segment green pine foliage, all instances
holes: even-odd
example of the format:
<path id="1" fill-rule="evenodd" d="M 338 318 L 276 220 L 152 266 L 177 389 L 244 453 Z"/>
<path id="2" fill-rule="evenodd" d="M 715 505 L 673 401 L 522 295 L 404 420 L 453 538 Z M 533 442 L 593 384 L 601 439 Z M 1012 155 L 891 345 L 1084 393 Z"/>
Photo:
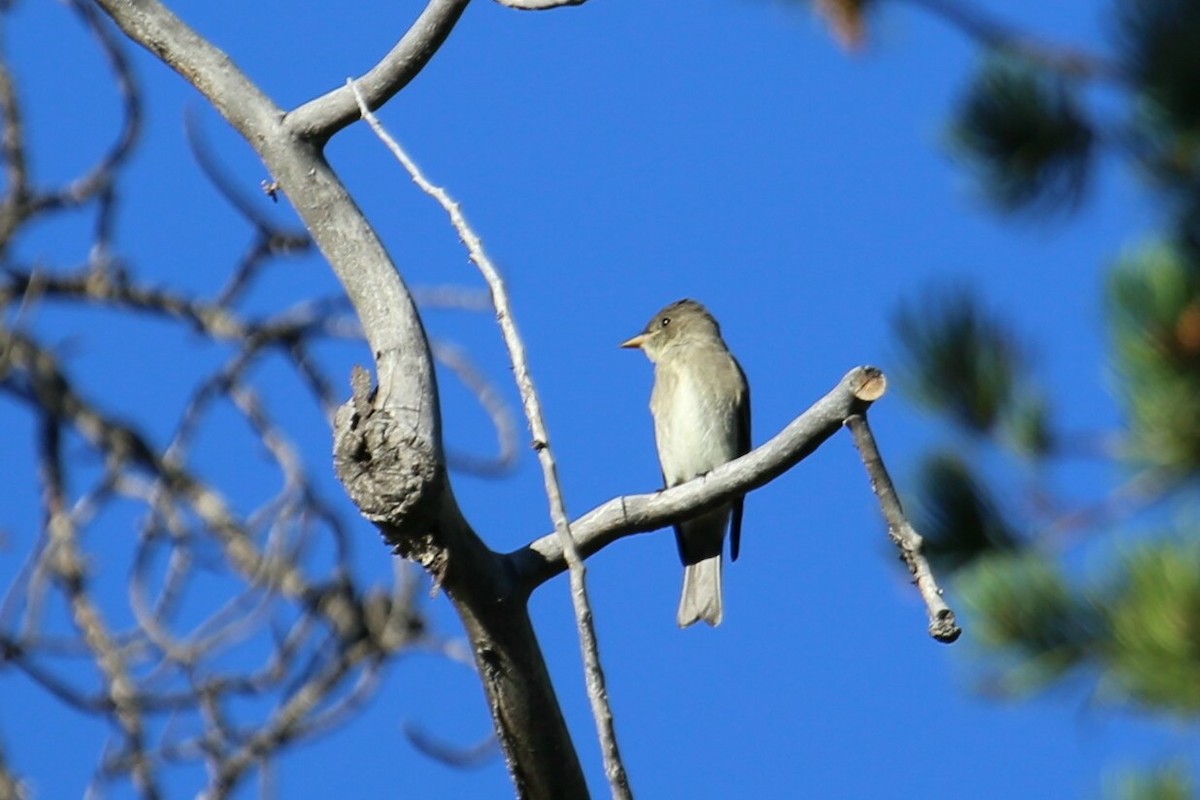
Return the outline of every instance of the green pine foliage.
<path id="1" fill-rule="evenodd" d="M 956 571 L 991 553 L 1013 551 L 1019 544 L 1016 532 L 1003 519 L 998 506 L 982 483 L 976 479 L 966 461 L 953 452 L 940 452 L 927 457 L 919 472 L 918 504 L 913 513 L 914 522 L 924 539 L 924 551 L 938 571 Z"/>
<path id="2" fill-rule="evenodd" d="M 1183 539 L 1143 543 L 1123 560 L 1110 590 L 1096 594 L 1096 604 L 1103 607 L 1111 628 L 1098 659 L 1105 666 L 1103 688 L 1117 699 L 1143 709 L 1185 719 L 1200 717 L 1200 609 L 1200 542 L 1194 534 Z"/>
<path id="3" fill-rule="evenodd" d="M 1104 614 L 1081 592 L 1069 583 L 1056 563 L 1033 550 L 989 555 L 962 574 L 959 586 L 976 621 L 975 637 L 980 645 L 996 655 L 990 689 L 1003 695 L 1024 695 L 1043 688 L 1081 665 L 1095 650 L 1104 634 Z"/>
<path id="4" fill-rule="evenodd" d="M 1109 800 L 1189 800 L 1194 797 L 1193 784 L 1186 766 L 1176 763 L 1170 763 L 1146 770 L 1125 771 L 1112 781 L 1109 790 L 1105 792 L 1104 797 Z"/>
<path id="5" fill-rule="evenodd" d="M 1135 462 L 1183 477 L 1200 474 L 1200 267 L 1186 249 L 1163 242 L 1141 247 L 1120 258 L 1109 279 L 1109 319 L 1117 392 L 1124 406 L 1128 421 L 1127 456 Z"/>
<path id="6" fill-rule="evenodd" d="M 1111 13 L 1112 50 L 1093 59 L 1100 69 L 1074 71 L 1043 49 L 991 44 L 953 113 L 948 144 L 996 210 L 1004 214 L 1074 209 L 1084 199 L 1099 152 L 1119 158 L 1146 181 L 1161 216 L 1159 233 L 1096 267 L 1102 275 L 1094 302 L 1106 315 L 1111 350 L 1106 372 L 1123 422 L 1085 452 L 1108 465 L 1116 483 L 1088 507 L 1055 496 L 1048 476 L 1071 468 L 1073 453 L 1052 426 L 1048 402 L 1029 374 L 1029 347 L 1003 318 L 963 289 L 947 288 L 895 314 L 899 385 L 917 405 L 945 420 L 952 447 L 940 446 L 911 480 L 913 516 L 933 563 L 952 574 L 952 585 L 968 607 L 964 640 L 981 659 L 981 687 L 1011 698 L 1069 685 L 1089 701 L 1191 724 L 1200 723 L 1200 525 L 1195 511 L 1200 474 L 1200 3 L 1195 0 L 1115 0 Z M 1126 773 L 1104 785 L 1104 797 L 1120 800 L 1181 800 L 1197 796 L 1187 769 L 1169 764 Z M 1102 112 L 1088 107 L 1098 81 L 1109 89 Z M 1076 558 L 1077 541 L 1088 541 L 1089 559 Z"/>
<path id="7" fill-rule="evenodd" d="M 1200 82 L 1195 79 L 1200 73 L 1200 5 L 1192 0 L 1118 0 L 1115 10 L 1117 47 L 1122 68 L 1134 87 L 1136 122 L 1142 130 L 1157 136 L 1163 134 L 1186 137 L 1192 146 L 1185 161 L 1194 167 L 1196 137 L 1200 132 Z"/>
<path id="8" fill-rule="evenodd" d="M 899 380 L 912 399 L 930 411 L 944 415 L 966 431 L 983 435 L 993 433 L 1015 406 L 1026 377 L 1026 366 L 1022 348 L 1001 318 L 986 311 L 971 293 L 962 289 L 946 289 L 929 293 L 919 302 L 902 308 L 894 317 L 894 326 L 901 349 Z"/>
<path id="9" fill-rule="evenodd" d="M 1095 136 L 1074 96 L 1073 85 L 1067 78 L 1039 68 L 1014 55 L 993 54 L 984 63 L 960 103 L 951 131 L 952 150 L 975 172 L 986 195 L 999 210 L 1008 213 L 1025 210 L 1068 209 L 1076 207 L 1086 187 Z"/>

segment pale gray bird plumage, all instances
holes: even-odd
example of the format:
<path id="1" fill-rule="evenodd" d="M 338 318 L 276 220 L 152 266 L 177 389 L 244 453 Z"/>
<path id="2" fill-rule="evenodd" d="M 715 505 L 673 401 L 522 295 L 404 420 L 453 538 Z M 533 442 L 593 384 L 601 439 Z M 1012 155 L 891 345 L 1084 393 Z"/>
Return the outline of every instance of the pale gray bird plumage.
<path id="1" fill-rule="evenodd" d="M 640 348 L 655 365 L 655 378 L 650 403 L 659 458 L 665 485 L 670 488 L 702 475 L 750 451 L 750 419 L 749 390 L 745 375 L 723 340 L 718 323 L 701 303 L 685 298 L 658 311 L 642 333 L 624 342 L 622 347 Z M 683 591 L 676 621 L 683 628 L 702 619 L 715 627 L 723 618 L 722 577 L 722 554 L 726 529 L 730 529 L 731 559 L 738 559 L 744 498 L 740 498 L 675 526 L 678 551 L 685 568 Z"/>

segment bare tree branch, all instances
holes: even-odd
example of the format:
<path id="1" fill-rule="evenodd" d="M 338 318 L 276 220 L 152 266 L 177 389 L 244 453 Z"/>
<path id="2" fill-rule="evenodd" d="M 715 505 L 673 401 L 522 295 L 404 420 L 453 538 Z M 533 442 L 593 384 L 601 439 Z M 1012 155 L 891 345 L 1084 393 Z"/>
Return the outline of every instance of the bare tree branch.
<path id="1" fill-rule="evenodd" d="M 90 170 L 61 188 L 35 189 L 26 150 L 20 103 L 12 77 L 0 54 L 0 115 L 3 119 L 3 129 L 0 133 L 0 157 L 7 180 L 7 190 L 0 202 L 0 254 L 4 253 L 15 231 L 26 219 L 49 211 L 80 206 L 96 198 L 102 201 L 101 223 L 107 220 L 105 212 L 113 206 L 112 184 L 117 171 L 132 152 L 140 133 L 142 116 L 141 99 L 130 65 L 113 32 L 92 4 L 78 0 L 68 1 L 99 45 L 109 65 L 122 102 L 121 127 L 114 142 Z M 99 237 L 96 243 L 101 248 L 107 241 L 107 237 Z"/>
<path id="2" fill-rule="evenodd" d="M 497 477 L 511 472 L 517 462 L 517 436 L 516 426 L 508 405 L 488 379 L 478 370 L 464 351 L 455 345 L 434 341 L 432 347 L 435 358 L 452 371 L 455 375 L 474 395 L 491 420 L 497 436 L 498 453 L 493 457 L 484 457 L 471 454 L 448 451 L 447 460 L 452 468 L 490 477 Z"/>
<path id="3" fill-rule="evenodd" d="M 39 592 L 46 582 L 35 576 L 44 572 L 65 588 L 86 647 L 95 653 L 113 687 L 98 697 L 80 691 L 33 662 L 34 653 L 49 654 L 52 648 L 32 635 L 40 624 L 32 611 L 20 639 L 3 638 L 3 658 L 73 706 L 120 720 L 126 739 L 112 742 L 95 779 L 102 783 L 132 770 L 145 794 L 154 795 L 152 761 L 188 751 L 210 758 L 223 786 L 231 789 L 248 767 L 263 767 L 282 745 L 328 730 L 370 695 L 380 660 L 422 636 L 422 626 L 396 604 L 412 602 L 409 596 L 358 595 L 344 579 L 324 585 L 311 581 L 297 567 L 303 556 L 280 535 L 288 520 L 308 513 L 323 514 L 292 449 L 253 392 L 230 376 L 229 392 L 285 474 L 284 494 L 295 494 L 294 507 L 272 514 L 274 531 L 260 551 L 219 497 L 185 472 L 179 447 L 159 458 L 138 433 L 104 417 L 76 396 L 50 356 L 22 336 L 0 330 L 9 361 L 1 388 L 26 385 L 43 416 L 43 470 L 50 532 L 37 552 L 26 592 Z M 57 443 L 59 427 L 72 426 L 109 460 L 108 493 L 142 491 L 143 500 L 156 511 L 140 542 L 131 585 L 131 603 L 139 623 L 133 634 L 108 631 L 89 593 L 73 531 L 89 514 L 86 504 L 68 508 Z M 250 588 L 186 637 L 179 639 L 169 628 L 176 599 L 191 568 L 177 557 L 191 546 L 180 503 L 204 520 L 210 531 L 223 526 L 228 561 L 243 567 Z M 219 650 L 255 634 L 276 587 L 305 610 L 293 633 L 278 646 L 270 665 L 257 676 L 226 677 L 203 669 L 205 677 L 182 689 L 169 688 Z M 260 694 L 291 681 L 304 703 L 281 707 L 286 716 L 258 730 L 257 740 L 221 721 L 220 698 L 234 694 Z M 203 735 L 211 748 L 149 747 L 141 720 L 146 714 L 191 709 L 199 697 L 212 703 L 212 726 Z M 171 564 L 157 602 L 146 603 L 151 546 L 163 538 L 154 521 L 160 519 L 174 539 Z M 337 655 L 319 655 L 303 669 L 301 651 L 316 618 L 325 621 L 339 645 Z M 354 670 L 360 674 L 355 689 L 338 701 L 332 693 Z M 137 479 L 122 472 L 127 466 L 152 474 L 143 492 Z M 130 663 L 146 666 L 161 649 L 160 662 L 132 678 Z M 4 601 L 6 618 L 13 603 L 13 586 Z M 80 648 L 69 641 L 63 652 L 74 655 Z"/>
<path id="4" fill-rule="evenodd" d="M 889 536 L 900 551 L 900 556 L 908 568 L 927 608 L 930 635 L 938 641 L 952 644 L 961 634 L 953 612 L 946 603 L 922 549 L 923 540 L 907 519 L 868 424 L 864 408 L 862 413 L 850 416 L 845 422 L 852 432 L 888 526 Z M 882 395 L 882 385 L 878 391 Z"/>
<path id="5" fill-rule="evenodd" d="M 101 612 L 88 591 L 84 560 L 79 547 L 76 528 L 67 510 L 61 447 L 61 419 L 52 410 L 52 404 L 43 403 L 39 471 L 48 515 L 45 524 L 48 541 L 49 564 L 56 581 L 61 584 L 69 604 L 73 621 L 92 654 L 105 682 L 104 692 L 115 711 L 115 717 L 125 736 L 123 750 L 131 763 L 134 780 L 143 795 L 152 799 L 162 796 L 156 771 L 148 752 L 143 710 L 136 697 L 137 691 L 124 653 L 115 640 Z"/>
<path id="6" fill-rule="evenodd" d="M 371 655 L 373 650 L 368 641 L 364 640 L 342 651 L 312 680 L 307 681 L 301 691 L 295 693 L 280 708 L 276 709 L 268 723 L 262 726 L 234 753 L 221 759 L 206 800 L 217 800 L 229 796 L 243 773 L 257 764 L 259 759 L 273 751 L 281 744 L 298 735 L 308 717 L 356 664 Z"/>
<path id="7" fill-rule="evenodd" d="M 41 405 L 59 419 L 70 424 L 87 440 L 112 459 L 115 467 L 127 462 L 149 472 L 155 479 L 189 504 L 192 510 L 219 536 L 232 564 L 257 583 L 278 588 L 286 595 L 299 599 L 313 596 L 319 589 L 310 582 L 297 565 L 287 559 L 265 553 L 256 546 L 248 532 L 239 525 L 236 517 L 220 494 L 169 459 L 160 456 L 135 429 L 107 418 L 73 392 L 51 355 L 23 336 L 0 328 L 0 347 L 8 347 L 11 365 L 27 373 Z M 337 614 L 343 626 L 353 626 L 352 617 L 345 609 L 339 609 Z"/>
<path id="8" fill-rule="evenodd" d="M 631 800 L 632 794 L 617 743 L 614 718 L 608 696 L 586 584 L 586 569 L 573 539 L 541 404 L 529 367 L 523 341 L 518 330 L 507 289 L 498 271 L 459 206 L 444 188 L 433 185 L 424 175 L 418 166 L 368 109 L 354 82 L 350 82 L 364 119 L 407 171 L 417 186 L 441 205 L 468 251 L 469 257 L 483 275 L 490 289 L 497 318 L 513 367 L 514 374 L 541 467 L 552 520 L 569 569 L 572 602 L 579 634 L 588 692 L 611 790 L 614 797 Z"/>
<path id="9" fill-rule="evenodd" d="M 310 130 L 298 133 L 283 122 L 283 114 L 221 51 L 195 33 L 156 0 L 97 0 L 120 27 L 192 83 L 258 152 L 345 287 L 370 343 L 378 375 L 378 388 L 373 391 L 365 371 L 355 378 L 353 399 L 335 415 L 335 466 L 352 499 L 400 552 L 424 565 L 446 588 L 470 636 L 491 710 L 518 792 L 530 797 L 570 798 L 587 796 L 587 788 L 519 588 L 510 580 L 499 557 L 486 548 L 459 511 L 445 472 L 437 390 L 429 347 L 415 304 L 379 239 L 324 158 Z"/>
<path id="10" fill-rule="evenodd" d="M 142 767 L 133 726 L 121 725 L 96 777 L 98 786 L 114 775 L 136 775 L 145 786 L 161 762 L 203 758 L 209 766 L 214 796 L 232 792 L 254 768 L 269 781 L 271 755 L 296 738 L 334 723 L 370 693 L 381 659 L 424 633 L 404 599 L 360 590 L 337 563 L 331 578 L 316 578 L 303 556 L 316 525 L 328 528 L 340 560 L 350 539 L 316 498 L 293 448 L 246 377 L 267 344 L 289 359 L 324 408 L 330 404 L 331 385 L 308 352 L 318 330 L 327 335 L 346 322 L 319 303 L 255 322 L 232 309 L 272 247 L 259 237 L 218 302 L 200 302 L 126 280 L 96 255 L 73 288 L 60 276 L 38 282 L 43 297 L 54 290 L 186 320 L 210 338 L 228 338 L 240 349 L 192 394 L 176 437 L 164 453 L 137 429 L 95 409 L 70 383 L 46 347 L 0 327 L 0 387 L 35 406 L 57 428 L 76 431 L 86 448 L 104 457 L 104 476 L 73 506 L 61 503 L 73 524 L 110 498 L 135 498 L 150 510 L 137 544 L 136 629 L 110 634 L 123 656 L 148 658 L 149 672 L 130 695 L 140 713 L 188 704 L 203 721 L 201 733 L 177 729 Z M 458 509 L 447 470 L 432 349 L 412 294 L 377 235 L 323 156 L 325 141 L 358 117 L 353 87 L 341 87 L 286 114 L 225 55 L 156 0 L 94 0 L 120 28 L 199 90 L 257 152 L 271 174 L 270 188 L 286 196 L 341 282 L 368 342 L 377 377 L 358 367 L 352 376 L 352 395 L 334 418 L 334 465 L 352 500 L 397 552 L 421 564 L 445 590 L 463 623 L 497 733 L 520 797 L 582 799 L 589 791 L 528 615 L 528 593 L 550 577 L 570 568 L 590 691 L 615 796 L 628 796 L 628 784 L 619 763 L 583 587 L 583 558 L 621 536 L 660 527 L 763 484 L 795 463 L 871 402 L 863 390 L 877 373 L 860 368 L 769 445 L 690 484 L 653 495 L 618 499 L 571 523 L 558 490 L 548 440 L 514 327 L 505 328 L 544 469 L 556 533 L 507 556 L 490 550 Z M 190 444 L 212 407 L 229 403 L 243 418 L 281 476 L 282 489 L 256 511 L 243 516 L 187 466 Z M 467 0 L 432 0 L 398 45 L 362 79 L 364 109 L 374 108 L 411 81 L 447 38 Z M 219 562 L 246 586 L 199 625 L 181 633 L 172 623 L 194 563 Z M 199 648 L 228 646 L 263 624 L 272 626 L 273 654 L 252 674 L 196 670 Z M 114 697 L 79 690 L 22 650 L 31 640 L 0 634 L 4 658 L 80 707 L 125 713 Z M 25 620 L 36 620 L 57 579 L 51 560 L 57 541 L 47 534 L 23 581 Z M 269 718 L 247 729 L 226 706 L 228 697 L 277 686 L 283 695 Z M 107 243 L 116 194 L 103 185 L 97 192 L 97 242 Z M 41 650 L 84 651 L 89 641 L 44 639 Z M 502 323 L 512 323 L 502 285 L 492 292 Z M 289 613 L 278 614 L 266 596 L 290 601 Z M 27 299 L 36 284 L 31 273 L 19 295 Z M 470 247 L 475 235 L 459 230 Z"/>
<path id="11" fill-rule="evenodd" d="M 865 420 L 866 409 L 884 393 L 884 375 L 874 367 L 860 367 L 848 372 L 834 389 L 767 442 L 747 454 L 689 482 L 648 495 L 628 495 L 610 500 L 571 523 L 580 552 L 587 557 L 627 535 L 657 530 L 742 495 L 773 480 L 807 457 L 844 425 L 851 428 L 887 518 L 893 540 L 899 546 L 930 613 L 930 634 L 940 641 L 953 642 L 960 632 L 920 549 L 921 538 L 906 520 Z M 566 559 L 556 534 L 549 534 L 508 555 L 520 580 L 531 590 L 566 569 Z"/>
<path id="12" fill-rule="evenodd" d="M 203 93 L 214 106 L 257 151 L 306 224 L 308 230 L 341 281 L 359 317 L 376 362 L 379 386 L 373 401 L 377 408 L 373 429 L 386 434 L 377 464 L 392 462 L 397 467 L 378 476 L 386 486 L 372 486 L 369 472 L 347 488 L 368 518 L 398 520 L 400 515 L 418 527 L 457 505 L 441 502 L 450 490 L 445 480 L 437 390 L 428 342 L 413 298 L 374 231 L 314 143 L 301 138 L 283 122 L 283 112 L 220 50 L 204 39 L 156 0 L 132 3 L 115 0 L 96 0 L 133 40 L 151 50 Z M 340 452 L 358 452 L 352 443 Z M 408 445 L 395 448 L 396 440 Z"/>
<path id="13" fill-rule="evenodd" d="M 6 70 L 0 69 L 0 146 L 5 168 L 6 242 L 27 220 L 93 202 L 96 216 L 92 252 L 82 269 L 61 270 L 41 263 L 27 270 L 8 264 L 0 280 L 0 308 L 15 309 L 14 328 L 48 299 L 182 321 L 205 341 L 232 344 L 233 356 L 208 379 L 201 378 L 185 408 L 176 439 L 162 450 L 140 429 L 90 404 L 36 335 L 0 327 L 0 390 L 32 408 L 43 429 L 44 454 L 61 439 L 84 458 L 44 457 L 46 531 L 34 543 L 0 604 L 0 663 L 24 674 L 70 707 L 109 723 L 112 734 L 93 775 L 91 790 L 105 794 L 107 785 L 132 779 L 141 795 L 154 796 L 162 767 L 181 762 L 208 761 L 217 794 L 237 788 L 253 769 L 267 781 L 273 759 L 285 746 L 330 731 L 371 697 L 386 659 L 428 636 L 411 594 L 359 589 L 350 571 L 347 531 L 317 495 L 299 453 L 250 381 L 264 354 L 275 353 L 295 368 L 322 408 L 331 408 L 329 382 L 308 350 L 320 338 L 362 338 L 363 329 L 341 302 L 313 301 L 257 320 L 232 309 L 242 290 L 267 260 L 308 245 L 309 234 L 284 231 L 247 203 L 224 192 L 255 228 L 256 239 L 229 291 L 214 303 L 140 280 L 108 251 L 119 201 L 115 182 L 134 145 L 139 97 L 118 40 L 90 4 L 80 12 L 107 48 L 126 113 L 122 134 L 94 169 L 32 206 L 17 88 Z M 192 443 L 211 430 L 212 410 L 227 405 L 243 416 L 252 438 L 281 475 L 280 493 L 244 516 L 187 466 Z M 109 506 L 144 506 L 132 549 L 128 601 L 136 624 L 110 629 L 88 569 L 92 554 L 82 549 L 84 527 Z M 142 24 L 151 49 L 179 46 L 174 64 L 189 77 L 206 64 L 218 66 L 209 88 L 232 88 L 226 116 L 242 113 L 242 130 L 271 135 L 270 115 L 237 87 L 236 70 L 188 37 L 188 31 L 156 5 L 121 4 L 128 25 Z M 208 570 L 241 584 L 196 624 L 195 578 Z M 261 669 L 215 667 L 216 660 L 241 644 L 269 647 Z M 225 708 L 232 699 L 253 697 L 266 709 L 273 693 L 281 700 L 272 718 L 255 721 Z M 469 308 L 479 297 L 441 288 L 431 302 Z M 54 602 L 63 598 L 76 627 L 52 634 Z M 100 680 L 87 683 L 65 659 L 96 662 Z M 68 497 L 66 470 L 76 468 L 89 487 L 77 498 Z M 523 671 L 553 699 L 548 680 L 535 666 Z M 150 715 L 168 716 L 168 729 L 159 742 Z M 321 165 L 320 154 L 302 144 L 300 156 Z M 568 749 L 550 753 L 569 767 L 575 755 Z M 74 545 L 75 557 L 64 561 L 64 542 Z M 420 356 L 423 339 L 405 348 Z M 219 170 L 205 168 L 220 188 Z M 550 734 L 566 740 L 565 724 Z M 320 168 L 304 176 L 320 183 Z M 495 403 L 480 397 L 495 418 Z M 88 465 L 103 467 L 97 479 Z"/>
<path id="14" fill-rule="evenodd" d="M 440 741 L 413 723 L 404 723 L 403 730 L 406 738 L 419 750 L 426 755 L 443 763 L 456 768 L 470 768 L 481 765 L 494 757 L 497 748 L 494 736 L 490 736 L 475 744 L 464 747 L 460 747 Z"/>
<path id="15" fill-rule="evenodd" d="M 81 0 L 69 0 L 69 5 L 74 9 L 98 43 L 112 71 L 122 102 L 121 128 L 114 142 L 92 169 L 57 192 L 39 192 L 30 199 L 31 213 L 53 208 L 77 206 L 110 189 L 115 172 L 130 155 L 141 131 L 142 117 L 141 95 L 137 88 L 131 65 L 110 27 L 105 22 L 92 3 Z"/>
<path id="16" fill-rule="evenodd" d="M 656 530 L 714 507 L 771 481 L 808 456 L 841 428 L 847 418 L 865 408 L 859 392 L 882 373 L 871 367 L 858 367 L 848 372 L 834 389 L 794 420 L 772 439 L 747 454 L 689 482 L 651 494 L 629 495 L 612 499 L 575 520 L 571 524 L 580 553 L 588 557 L 623 537 Z M 530 591 L 566 569 L 565 555 L 555 533 L 550 534 L 508 554 L 520 580 Z"/>
<path id="17" fill-rule="evenodd" d="M 6 191 L 0 201 L 0 255 L 4 254 L 14 233 L 28 215 L 28 205 L 31 192 L 22 109 L 13 75 L 8 66 L 6 53 L 0 52 L 0 122 L 4 126 L 0 132 L 0 160 L 4 173 Z"/>
<path id="18" fill-rule="evenodd" d="M 376 109 L 402 89 L 421 71 L 445 41 L 463 13 L 470 0 L 431 0 L 422 13 L 400 40 L 384 58 L 356 82 L 369 109 Z M 357 103 L 348 86 L 341 86 L 295 109 L 287 116 L 286 124 L 296 137 L 322 143 L 359 118 Z"/>

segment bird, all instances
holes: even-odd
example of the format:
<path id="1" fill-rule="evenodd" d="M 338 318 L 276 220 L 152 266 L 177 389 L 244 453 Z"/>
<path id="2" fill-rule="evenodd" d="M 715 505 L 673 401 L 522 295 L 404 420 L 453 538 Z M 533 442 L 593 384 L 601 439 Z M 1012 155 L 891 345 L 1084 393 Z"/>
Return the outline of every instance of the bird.
<path id="1" fill-rule="evenodd" d="M 745 373 L 723 340 L 718 322 L 701 303 L 688 298 L 672 303 L 656 313 L 642 332 L 622 343 L 620 347 L 640 349 L 654 365 L 654 383 L 650 403 L 658 454 L 664 483 L 667 489 L 698 477 L 750 451 L 750 395 Z M 683 588 L 676 623 L 683 629 L 701 620 L 715 627 L 723 619 L 722 556 L 727 528 L 730 533 L 731 560 L 738 559 L 744 498 L 738 497 L 723 505 L 675 525 L 676 544 L 684 569 Z"/>

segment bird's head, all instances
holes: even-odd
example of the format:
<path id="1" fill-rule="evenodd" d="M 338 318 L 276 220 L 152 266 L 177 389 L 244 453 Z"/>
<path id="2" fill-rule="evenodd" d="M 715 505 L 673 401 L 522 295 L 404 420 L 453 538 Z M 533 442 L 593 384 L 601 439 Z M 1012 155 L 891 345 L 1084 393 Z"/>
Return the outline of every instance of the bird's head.
<path id="1" fill-rule="evenodd" d="M 719 325 L 703 305 L 692 299 L 683 299 L 669 305 L 656 313 L 642 332 L 622 343 L 620 347 L 641 349 L 653 363 L 674 349 L 692 342 L 720 341 Z"/>

